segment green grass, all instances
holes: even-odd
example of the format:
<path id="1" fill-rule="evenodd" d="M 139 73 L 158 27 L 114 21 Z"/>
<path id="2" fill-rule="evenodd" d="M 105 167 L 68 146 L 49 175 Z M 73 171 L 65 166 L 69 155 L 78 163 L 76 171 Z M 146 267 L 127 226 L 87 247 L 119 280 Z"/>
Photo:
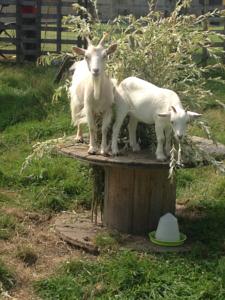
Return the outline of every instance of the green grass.
<path id="1" fill-rule="evenodd" d="M 0 213 L 0 239 L 9 239 L 14 233 L 18 228 L 18 226 L 17 222 L 15 218 L 6 214 L 4 214 Z"/>
<path id="2" fill-rule="evenodd" d="M 55 155 L 54 157 L 36 161 L 20 176 L 20 170 L 25 159 L 32 152 L 32 145 L 36 142 L 72 134 L 74 130 L 71 125 L 68 101 L 66 98 L 60 103 L 53 105 L 51 101 L 54 87 L 53 80 L 55 72 L 55 68 L 45 68 L 39 67 L 29 64 L 24 67 L 7 64 L 2 64 L 0 67 L 0 87 L 1 85 L 0 97 L 0 188 L 15 188 L 20 196 L 16 199 L 11 199 L 0 195 L 0 200 L 6 205 L 12 201 L 16 205 L 36 209 L 57 211 L 64 210 L 78 203 L 84 203 L 88 206 L 90 206 L 91 191 L 89 173 L 88 168 L 70 159 Z"/>
<path id="3" fill-rule="evenodd" d="M 101 235 L 96 238 L 96 242 L 103 252 L 97 259 L 87 259 L 80 261 L 70 260 L 64 266 L 58 266 L 58 270 L 50 277 L 34 283 L 36 292 L 43 300 L 58 299 L 62 300 L 85 299 L 171 299 L 189 300 L 206 299 L 225 300 L 225 177 L 215 172 L 212 167 L 191 169 L 180 169 L 177 174 L 177 200 L 180 204 L 186 203 L 183 213 L 179 215 L 180 230 L 188 235 L 188 239 L 192 244 L 192 251 L 185 254 L 175 254 L 153 255 L 118 250 L 120 242 L 117 236 Z M 32 145 L 39 141 L 73 134 L 74 130 L 71 126 L 68 100 L 64 99 L 59 103 L 53 105 L 51 101 L 52 94 L 55 87 L 52 82 L 55 72 L 54 68 L 38 68 L 33 65 L 19 66 L 7 64 L 1 64 L 0 70 L 0 206 L 7 208 L 18 208 L 30 211 L 36 210 L 40 213 L 50 212 L 53 214 L 62 210 L 73 209 L 80 205 L 90 208 L 91 190 L 91 180 L 88 167 L 71 159 L 56 155 L 35 161 L 20 175 L 20 169 L 25 158 L 31 153 Z M 224 122 L 225 112 L 214 102 L 215 98 L 224 103 L 224 85 L 215 80 L 208 80 L 207 88 L 212 88 L 213 96 L 205 100 L 204 117 L 212 127 L 212 131 L 219 141 L 225 143 Z M 23 228 L 15 216 L 6 214 L 4 210 L 0 210 L 0 239 L 10 241 L 16 232 L 23 232 Z M 13 287 L 16 281 L 13 276 L 0 261 L 0 280 L 6 290 Z M 25 247 L 16 251 L 15 256 L 29 265 L 31 260 L 36 258 L 34 248 Z M 204 134 L 194 125 L 189 131 L 193 134 Z M 212 76 L 221 75 L 220 71 Z"/>
<path id="4" fill-rule="evenodd" d="M 162 255 L 158 256 L 140 255 L 127 251 L 121 251 L 114 255 L 101 258 L 96 262 L 78 261 L 72 261 L 68 263 L 59 271 L 57 275 L 48 279 L 37 282 L 35 286 L 38 293 L 43 299 L 59 299 L 63 300 L 88 299 L 121 299 L 126 300 L 137 299 L 165 299 L 169 300 L 176 299 L 184 300 L 207 299 L 214 299 L 221 300 L 225 298 L 224 279 L 224 266 L 217 261 L 212 260 L 208 261 L 189 256 L 181 255 Z"/>

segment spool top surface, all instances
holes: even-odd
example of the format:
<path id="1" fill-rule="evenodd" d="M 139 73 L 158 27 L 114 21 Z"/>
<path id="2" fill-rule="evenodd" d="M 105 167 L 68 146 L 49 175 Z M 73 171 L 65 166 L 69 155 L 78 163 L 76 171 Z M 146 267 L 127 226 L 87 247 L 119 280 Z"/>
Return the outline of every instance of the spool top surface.
<path id="1" fill-rule="evenodd" d="M 112 156 L 92 155 L 88 154 L 88 146 L 84 144 L 77 144 L 73 145 L 66 145 L 58 147 L 58 152 L 64 155 L 86 162 L 91 164 L 103 166 L 111 166 L 132 167 L 136 167 L 154 169 L 169 169 L 169 161 L 163 162 L 157 161 L 153 154 L 148 150 L 143 150 L 139 152 L 135 153 L 128 151 L 122 155 L 114 157 Z"/>

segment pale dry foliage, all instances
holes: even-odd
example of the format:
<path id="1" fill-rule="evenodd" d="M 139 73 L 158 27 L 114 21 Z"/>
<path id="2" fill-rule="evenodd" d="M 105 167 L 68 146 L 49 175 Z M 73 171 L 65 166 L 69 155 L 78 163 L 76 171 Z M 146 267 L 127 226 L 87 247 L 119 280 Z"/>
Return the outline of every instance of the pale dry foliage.
<path id="1" fill-rule="evenodd" d="M 212 47 L 213 41 L 218 38 L 224 40 L 224 35 L 202 30 L 202 24 L 208 20 L 211 16 L 225 16 L 225 11 L 216 10 L 200 16 L 190 15 L 186 15 L 182 13 L 190 4 L 192 0 L 184 0 L 181 4 L 177 4 L 174 10 L 169 17 L 165 18 L 158 12 L 153 9 L 153 1 L 149 1 L 149 12 L 147 15 L 137 19 L 132 15 L 126 16 L 120 16 L 108 25 L 109 31 L 109 36 L 118 43 L 118 48 L 108 64 L 108 72 L 120 82 L 123 79 L 130 76 L 136 76 L 151 82 L 161 87 L 172 89 L 178 93 L 184 106 L 184 107 L 201 112 L 208 100 L 208 97 L 212 95 L 211 91 L 206 88 L 206 83 L 209 78 L 212 71 L 219 68 L 224 69 L 221 59 L 222 50 L 218 52 L 218 49 Z M 102 29 L 101 24 L 97 22 L 93 25 L 93 20 L 90 14 L 76 4 L 75 8 L 77 12 L 80 10 L 86 14 L 86 20 L 78 16 L 69 16 L 65 18 L 65 25 L 77 36 L 85 37 L 88 33 L 97 40 L 100 38 Z M 207 65 L 202 64 L 202 57 L 201 53 L 203 48 L 207 49 L 208 55 L 214 62 Z M 170 177 L 176 165 L 176 157 L 175 148 L 173 147 L 170 173 Z M 200 125 L 206 132 L 209 137 L 210 135 L 209 128 L 201 121 Z M 51 55 L 41 59 L 42 63 L 51 63 Z M 59 96 L 63 88 L 61 86 L 56 93 L 55 100 Z M 212 78 L 212 80 L 223 81 L 222 78 Z M 216 165 L 212 158 L 208 158 L 214 165 Z"/>

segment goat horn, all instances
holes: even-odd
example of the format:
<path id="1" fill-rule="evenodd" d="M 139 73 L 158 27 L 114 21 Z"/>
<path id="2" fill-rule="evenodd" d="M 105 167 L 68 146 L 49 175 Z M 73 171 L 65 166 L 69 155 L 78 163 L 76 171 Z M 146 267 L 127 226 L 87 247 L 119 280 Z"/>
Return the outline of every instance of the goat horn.
<path id="1" fill-rule="evenodd" d="M 88 43 L 88 45 L 92 45 L 92 43 L 88 35 L 84 37 L 86 38 L 86 40 Z"/>
<path id="2" fill-rule="evenodd" d="M 175 107 L 173 106 L 171 106 L 172 110 L 176 113 L 177 113 L 177 111 Z"/>
<path id="3" fill-rule="evenodd" d="M 103 46 L 106 38 L 108 37 L 108 33 L 106 31 L 105 33 L 104 31 L 103 36 L 99 43 L 100 46 Z"/>

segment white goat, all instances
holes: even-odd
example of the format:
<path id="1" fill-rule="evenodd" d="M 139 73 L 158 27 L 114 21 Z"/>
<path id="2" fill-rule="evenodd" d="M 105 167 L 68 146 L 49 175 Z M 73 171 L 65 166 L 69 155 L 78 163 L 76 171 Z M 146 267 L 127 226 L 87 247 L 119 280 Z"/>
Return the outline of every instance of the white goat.
<path id="1" fill-rule="evenodd" d="M 136 130 L 138 121 L 148 124 L 155 124 L 155 128 L 157 140 L 156 158 L 163 161 L 170 155 L 171 145 L 171 135 L 173 130 L 175 137 L 180 142 L 183 136 L 184 136 L 187 124 L 192 118 L 201 116 L 200 114 L 193 112 L 184 110 L 177 94 L 171 90 L 158 87 L 144 80 L 134 77 L 129 77 L 122 81 L 117 89 L 116 104 L 116 120 L 113 127 L 112 148 L 112 154 L 117 155 L 119 151 L 117 141 L 121 126 L 126 115 L 130 115 L 130 120 L 128 126 L 130 147 L 135 151 L 141 150 L 137 142 L 136 137 Z M 164 152 L 164 144 L 165 146 L 165 155 Z"/>
<path id="2" fill-rule="evenodd" d="M 74 71 L 72 78 L 72 82 L 69 90 L 71 101 L 70 100 L 70 105 L 72 121 L 73 125 L 77 126 L 77 131 L 75 139 L 78 142 L 83 142 L 83 136 L 81 126 L 81 124 L 86 123 L 87 123 L 87 119 L 85 115 L 84 108 L 84 98 L 80 95 L 78 87 L 89 73 L 88 65 L 87 64 L 86 60 L 75 62 L 70 69 Z"/>
<path id="3" fill-rule="evenodd" d="M 107 35 L 104 35 L 97 47 L 93 46 L 89 38 L 87 38 L 88 43 L 88 47 L 86 50 L 78 47 L 73 47 L 74 52 L 85 57 L 83 61 L 79 62 L 75 71 L 70 89 L 71 101 L 71 111 L 73 123 L 78 126 L 77 139 L 83 138 L 82 137 L 80 125 L 87 122 L 89 127 L 90 139 L 90 144 L 88 152 L 90 154 L 96 154 L 97 150 L 97 145 L 96 136 L 97 132 L 96 119 L 96 115 L 102 114 L 102 139 L 100 153 L 104 155 L 107 151 L 107 133 L 112 117 L 112 105 L 114 101 L 114 97 L 113 92 L 114 86 L 105 73 L 104 69 L 107 56 L 115 51 L 117 47 L 117 44 L 112 44 L 106 49 L 103 48 L 104 41 Z"/>

